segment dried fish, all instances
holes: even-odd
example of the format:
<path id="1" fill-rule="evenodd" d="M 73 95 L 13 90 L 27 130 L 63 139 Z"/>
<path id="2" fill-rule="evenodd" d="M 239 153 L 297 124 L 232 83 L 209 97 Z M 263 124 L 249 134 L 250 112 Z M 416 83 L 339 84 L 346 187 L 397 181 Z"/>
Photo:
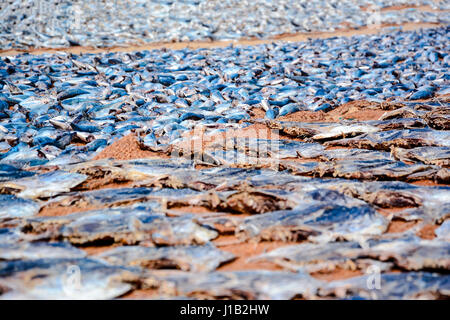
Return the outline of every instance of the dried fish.
<path id="1" fill-rule="evenodd" d="M 0 283 L 9 290 L 0 296 L 1 299 L 111 299 L 122 295 L 131 290 L 132 286 L 127 281 L 137 280 L 138 274 L 121 267 L 111 266 L 103 262 L 91 259 L 82 258 L 80 259 L 45 259 L 0 262 Z"/>
<path id="2" fill-rule="evenodd" d="M 114 242 L 128 244 L 135 244 L 146 241 L 160 245 L 178 245 L 203 244 L 217 237 L 217 232 L 201 226 L 188 216 L 176 218 L 166 218 L 160 215 L 147 214 L 142 216 L 128 213 L 118 213 L 113 215 L 101 212 L 83 217 L 81 217 L 63 226 L 53 237 L 62 237 L 75 244 L 85 244 L 98 242 L 109 243 Z"/>
<path id="3" fill-rule="evenodd" d="M 330 146 L 341 146 L 345 147 L 384 150 L 389 151 L 391 147 L 399 147 L 407 149 L 418 147 L 427 146 L 450 147 L 449 141 L 450 135 L 447 131 L 439 131 L 428 129 L 408 129 L 399 131 L 395 130 L 385 131 L 365 134 L 354 138 L 344 139 L 334 141 L 326 142 L 325 145 Z"/>
<path id="4" fill-rule="evenodd" d="M 0 164 L 0 182 L 2 182 L 21 178 L 31 176 L 35 174 L 34 172 L 22 170 L 13 166 L 4 164 Z"/>
<path id="5" fill-rule="evenodd" d="M 35 242 L 23 242 L 21 243 L 14 243 L 0 244 L 0 260 L 27 260 L 50 259 L 76 259 L 83 258 L 87 255 L 85 252 L 66 243 L 57 243 Z"/>
<path id="6" fill-rule="evenodd" d="M 313 158 L 318 156 L 325 149 L 322 145 L 314 143 L 307 143 L 295 141 L 262 139 L 244 138 L 236 138 L 210 145 L 208 148 L 214 149 L 237 150 L 251 157 L 259 158 L 272 157 L 279 159 L 302 157 L 305 158 Z"/>
<path id="7" fill-rule="evenodd" d="M 439 130 L 450 130 L 450 109 L 446 107 L 440 107 L 442 108 L 437 108 L 432 111 L 428 113 L 424 116 L 424 119 L 431 128 Z"/>
<path id="8" fill-rule="evenodd" d="M 418 161 L 426 164 L 430 164 L 437 165 L 443 167 L 450 167 L 450 148 L 446 147 L 420 147 L 412 149 L 393 148 L 392 153 L 396 159 L 403 161 L 411 161 L 416 162 Z"/>
<path id="9" fill-rule="evenodd" d="M 198 218 L 198 221 L 203 225 L 208 226 L 216 231 L 220 234 L 224 235 L 235 234 L 237 227 L 243 222 L 243 218 L 236 216 L 222 215 L 219 213 L 217 213 L 217 216 L 209 216 Z"/>
<path id="10" fill-rule="evenodd" d="M 370 248 L 362 250 L 361 256 L 384 261 L 392 261 L 398 267 L 404 270 L 411 270 L 416 271 L 420 270 L 437 271 L 444 272 L 450 269 L 450 243 L 437 240 L 432 241 L 415 239 L 410 237 L 389 241 L 374 241 Z"/>
<path id="11" fill-rule="evenodd" d="M 74 55 L 70 54 L 21 55 L 0 58 L 0 231 L 0 298 L 116 298 L 133 289 L 156 288 L 160 298 L 227 298 L 278 299 L 330 297 L 347 298 L 448 298 L 448 229 L 450 187 L 448 109 L 448 26 L 416 31 L 391 30 L 377 34 L 282 43 L 202 49 L 161 50 Z M 35 13 L 20 16 L 28 2 L 14 1 L 1 8 L 0 44 L 19 46 L 116 45 L 126 41 L 143 41 L 264 37 L 300 31 L 327 30 L 350 23 L 359 28 L 373 15 L 368 1 L 298 1 L 210 2 L 198 1 L 160 2 L 147 15 L 150 1 L 120 2 L 98 11 L 94 2 L 57 0 L 63 12 L 53 15 L 66 24 L 53 31 L 46 28 L 46 18 L 37 22 Z M 279 248 L 252 258 L 262 262 L 268 260 L 294 272 L 250 271 L 215 272 L 219 265 L 232 260 L 234 256 L 213 246 L 213 240 L 220 234 L 251 242 L 267 240 L 306 241 L 297 245 Z M 437 12 L 422 13 L 420 8 L 380 11 L 381 22 L 425 21 L 443 24 L 448 19 L 438 11 L 447 5 L 421 0 L 419 5 L 428 5 Z M 363 272 L 373 267 L 381 273 L 382 289 L 371 291 L 364 276 L 326 284 L 306 274 L 339 268 Z M 88 20 L 92 36 L 73 28 L 66 10 L 78 5 L 82 12 L 80 21 L 84 26 Z M 113 245 L 109 250 L 89 258 L 77 246 Z M 410 1 L 378 0 L 373 3 L 375 9 L 414 4 Z M 134 25 L 122 25 L 124 15 L 108 16 L 112 9 L 125 5 Z M 423 240 L 414 235 L 425 227 L 436 227 L 434 240 Z M 258 8 L 259 15 L 237 15 L 234 8 Z M 414 226 L 402 232 L 392 232 L 398 219 Z M 359 121 L 358 111 L 377 120 Z M 81 286 L 72 286 L 81 274 Z M 346 18 L 348 7 L 356 13 Z M 28 23 L 39 27 L 35 30 L 24 26 Z M 99 18 L 110 23 L 98 26 Z M 392 270 L 403 271 L 399 274 L 385 274 Z M 131 159 L 148 155 L 158 158 Z"/>
<path id="12" fill-rule="evenodd" d="M 360 245 L 356 242 L 333 242 L 335 243 L 319 244 L 307 243 L 287 246 L 275 249 L 267 253 L 262 254 L 251 259 L 253 261 L 270 261 L 290 270 L 304 270 L 311 273 L 322 270 L 333 270 L 337 267 L 350 269 L 355 268 L 362 269 L 371 263 L 360 264 L 353 261 L 356 252 L 361 250 Z"/>
<path id="13" fill-rule="evenodd" d="M 0 194 L 0 219 L 3 218 L 24 217 L 31 216 L 37 214 L 40 208 L 40 204 L 32 200 L 19 198 L 13 195 Z"/>
<path id="14" fill-rule="evenodd" d="M 343 269 L 360 270 L 364 271 L 373 265 L 382 266 L 385 271 L 391 270 L 394 266 L 402 270 L 415 271 L 425 270 L 445 273 L 450 267 L 450 258 L 449 243 L 436 240 L 423 240 L 414 236 L 404 236 L 400 238 L 393 238 L 385 237 L 372 239 L 361 244 L 354 242 L 339 242 L 323 244 L 314 244 L 308 243 L 282 247 L 256 257 L 252 261 L 266 260 L 293 270 L 305 270 L 309 272 L 316 272 L 322 270 L 333 270 L 338 267 Z"/>
<path id="15" fill-rule="evenodd" d="M 410 176 L 419 172 L 429 172 L 432 167 L 420 164 L 409 165 L 402 162 L 382 159 L 376 159 L 372 160 L 342 160 L 334 162 L 333 176 L 343 178 L 350 179 L 373 180 L 408 180 Z M 435 170 L 435 175 L 437 171 Z"/>
<path id="16" fill-rule="evenodd" d="M 333 150 L 327 150 L 322 153 L 318 158 L 322 161 L 350 160 L 354 161 L 363 160 L 392 160 L 392 156 L 388 152 L 378 151 L 359 149 L 335 149 Z"/>
<path id="17" fill-rule="evenodd" d="M 84 207 L 92 206 L 113 207 L 123 206 L 150 201 L 164 203 L 172 199 L 187 198 L 197 194 L 197 191 L 189 189 L 161 189 L 140 187 L 142 188 L 109 188 L 91 191 L 79 192 L 63 196 L 57 197 L 47 203 L 48 206 L 58 205 L 59 206 L 72 206 L 78 204 Z"/>
<path id="18" fill-rule="evenodd" d="M 300 205 L 291 210 L 276 211 L 253 217 L 246 218 L 238 229 L 239 235 L 245 239 L 274 240 L 285 240 L 315 239 L 316 241 L 327 242 L 333 239 L 340 238 L 361 240 L 366 236 L 381 234 L 387 229 L 387 222 L 383 217 L 362 201 L 347 197 L 335 191 L 319 190 L 305 194 Z"/>
<path id="19" fill-rule="evenodd" d="M 4 22 L 0 30 L 1 48 L 58 47 L 78 45 L 103 47 L 137 42 L 140 40 L 146 43 L 153 42 L 223 40 L 246 38 L 268 38 L 283 34 L 328 31 L 338 30 L 345 23 L 351 28 L 357 29 L 375 24 L 382 25 L 391 23 L 400 24 L 412 22 L 448 24 L 448 18 L 439 11 L 448 9 L 447 2 L 378 0 L 357 2 L 350 0 L 338 0 L 307 2 L 303 1 L 283 0 L 278 2 L 263 0 L 242 3 L 236 0 L 218 1 L 184 1 L 175 5 L 169 1 L 138 1 L 134 3 L 127 1 L 114 2 L 106 6 L 99 0 L 87 2 L 83 1 L 61 1 L 51 0 L 39 5 L 32 2 L 9 1 L 4 4 L 1 18 Z M 374 69 L 386 69 L 405 60 L 400 53 L 378 56 Z M 127 57 L 120 59 L 109 56 L 98 60 L 97 68 L 104 66 L 119 66 L 133 60 Z M 223 77 L 230 81 L 247 74 L 231 65 L 224 70 Z M 440 52 L 427 50 L 422 57 L 413 56 L 434 65 L 439 62 Z M 434 90 L 423 88 L 415 93 L 410 99 L 426 98 L 433 94 Z M 162 84 L 171 85 L 176 78 L 163 73 L 155 80 Z M 291 99 L 279 97 L 268 100 L 270 105 L 285 106 Z M 361 80 L 367 75 L 366 69 L 358 69 L 361 73 L 349 72 L 349 79 Z M 74 64 L 80 74 L 86 74 L 96 70 L 84 64 Z M 318 86 L 310 90 L 318 97 L 326 96 L 327 91 Z M 127 79 L 119 78 L 113 82 L 118 87 L 126 87 Z M 409 9 L 399 10 L 388 10 L 395 4 Z M 58 95 L 60 99 L 76 95 L 69 92 Z M 434 10 L 425 12 L 419 8 L 430 5 Z M 316 69 L 329 66 L 329 62 L 323 61 Z M 134 17 L 133 24 L 126 19 L 130 16 Z M 385 77 L 395 79 L 394 75 L 387 73 Z M 160 28 L 164 25 L 172 25 L 170 29 Z M 366 89 L 371 94 L 378 91 Z M 42 78 L 42 85 L 48 83 Z M 36 26 L 30 31 L 29 25 Z M 16 69 L 8 69 L 12 74 Z M 242 12 L 250 13 L 243 17 Z M 298 72 L 298 76 L 306 74 Z M 177 70 L 177 66 L 170 69 Z"/>
<path id="20" fill-rule="evenodd" d="M 251 271 L 223 272 L 200 273 L 194 274 L 181 272 L 163 277 L 164 288 L 160 288 L 160 292 L 162 296 L 167 295 L 171 296 L 171 292 L 165 288 L 173 287 L 177 295 L 183 295 L 195 298 L 220 299 L 291 299 L 297 297 L 313 297 L 316 291 L 322 282 L 313 278 L 306 274 L 302 273 L 283 272 L 259 270 Z"/>
<path id="21" fill-rule="evenodd" d="M 47 198 L 68 192 L 73 188 L 85 181 L 87 177 L 84 175 L 74 173 L 70 173 L 62 171 L 53 171 L 55 172 L 44 173 L 42 174 L 1 183 L 0 186 L 1 193 L 12 193 L 22 198 L 29 198 L 33 199 L 40 198 Z"/>
<path id="22" fill-rule="evenodd" d="M 372 274 L 352 278 L 345 280 L 331 282 L 326 288 L 322 287 L 319 291 L 319 296 L 331 296 L 341 298 L 387 299 L 435 299 L 448 297 L 448 293 L 450 289 L 450 276 L 423 272 L 409 272 L 407 273 L 393 273 L 381 274 L 378 282 Z"/>
<path id="23" fill-rule="evenodd" d="M 341 138 L 357 136 L 361 134 L 368 133 L 376 132 L 379 130 L 377 127 L 366 125 L 354 124 L 356 125 L 350 125 L 330 126 L 330 128 L 325 128 L 321 130 L 322 132 L 311 137 L 314 140 L 319 141 L 332 140 Z"/>
<path id="24" fill-rule="evenodd" d="M 170 269 L 175 268 L 183 271 L 202 272 L 208 272 L 216 269 L 220 265 L 235 258 L 233 254 L 222 251 L 211 245 L 205 245 L 203 246 L 189 246 L 157 247 L 127 246 L 112 249 L 97 255 L 96 258 L 102 259 L 113 265 L 136 266 L 140 266 L 152 269 Z"/>
<path id="25" fill-rule="evenodd" d="M 262 190 L 254 189 L 244 185 L 241 190 L 235 191 L 230 191 L 219 193 L 215 193 L 211 192 L 183 201 L 178 200 L 168 203 L 168 206 L 175 206 L 179 204 L 196 205 L 205 206 L 213 210 L 226 211 L 235 213 L 252 214 L 259 214 L 279 210 L 289 209 L 295 206 L 297 202 L 289 193 L 283 191 L 266 189 Z"/>
<path id="26" fill-rule="evenodd" d="M 441 239 L 448 242 L 449 240 L 450 242 L 450 220 L 445 220 L 440 227 L 435 230 L 435 233 L 438 239 Z"/>

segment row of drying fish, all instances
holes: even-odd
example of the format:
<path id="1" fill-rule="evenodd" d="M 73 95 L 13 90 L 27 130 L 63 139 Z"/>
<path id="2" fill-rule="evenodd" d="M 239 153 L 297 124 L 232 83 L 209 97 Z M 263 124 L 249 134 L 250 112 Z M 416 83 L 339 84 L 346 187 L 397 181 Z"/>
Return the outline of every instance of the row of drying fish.
<path id="1" fill-rule="evenodd" d="M 375 1 L 337 0 L 296 1 L 290 0 L 277 1 L 265 0 L 250 1 L 234 0 L 220 1 L 202 0 L 198 1 L 120 0 L 111 1 L 99 0 L 92 1 L 80 0 L 75 1 L 59 0 L 32 1 L 10 0 L 2 0 L 0 4 L 0 49 L 36 47 L 65 47 L 73 45 L 98 46 L 109 46 L 150 42 L 159 42 L 205 40 L 224 40 L 254 37 L 265 38 L 288 33 L 319 31 L 330 31 L 367 26 L 376 27 L 385 24 L 399 24 L 409 22 L 450 23 L 445 10 L 450 10 L 448 1 L 379 0 Z M 388 9 L 400 5 L 400 9 Z"/>
<path id="2" fill-rule="evenodd" d="M 64 259 L 43 259 L 27 261 L 16 261 L 0 263 L 0 267 L 21 270 L 9 275 L 6 284 L 15 289 L 4 288 L 3 298 L 16 299 L 39 299 L 44 297 L 48 299 L 74 299 L 82 297 L 84 299 L 110 299 L 125 294 L 134 288 L 149 289 L 159 292 L 152 297 L 156 299 L 285 299 L 302 298 L 311 299 L 324 298 L 379 299 L 437 299 L 448 298 L 450 288 L 448 275 L 440 275 L 430 272 L 383 273 L 371 288 L 372 275 L 366 275 L 329 283 L 315 279 L 304 272 L 269 271 L 261 270 L 226 272 L 200 272 L 196 273 L 179 271 L 174 272 L 166 271 L 144 272 L 134 267 L 124 267 L 108 264 L 102 260 L 87 258 L 68 258 Z M 31 279 L 25 286 L 21 282 L 21 277 Z M 82 285 L 73 285 L 78 283 L 79 275 L 84 276 Z M 180 248 L 181 252 L 189 248 Z M 72 270 L 66 275 L 67 270 Z"/>
<path id="3" fill-rule="evenodd" d="M 450 188 L 417 186 L 400 182 L 359 182 L 355 180 L 309 178 L 271 170 L 253 170 L 223 167 L 196 171 L 191 160 L 155 160 L 117 161 L 103 160 L 70 165 L 48 173 L 34 173 L 30 176 L 3 182 L 1 187 L 0 240 L 0 297 L 7 299 L 24 298 L 116 298 L 136 289 L 156 289 L 154 298 L 265 298 L 276 299 L 332 297 L 345 298 L 448 298 L 449 290 L 450 249 L 448 234 L 450 210 Z M 248 259 L 270 262 L 280 266 L 284 271 L 215 272 L 220 265 L 235 260 L 235 256 L 211 244 L 212 239 L 234 232 L 239 240 L 253 242 L 278 240 L 303 243 L 288 245 Z M 371 268 L 382 273 L 378 290 L 366 286 L 369 275 L 327 283 L 313 278 L 310 273 L 337 268 L 365 272 Z M 106 185 L 110 181 L 136 183 L 132 187 L 82 191 L 84 183 L 101 177 Z M 386 233 L 390 221 L 419 221 L 415 227 L 399 233 Z M 77 207 L 81 212 L 58 216 L 37 216 L 42 209 Z M 426 224 L 438 224 L 435 240 L 424 240 L 414 234 Z M 111 244 L 111 249 L 89 256 L 76 246 L 89 246 Z M 202 206 L 212 211 L 203 215 L 189 214 L 189 206 Z M 376 208 L 404 207 L 385 217 Z M 405 273 L 390 273 L 400 268 Z M 177 269 L 181 271 L 165 271 L 159 269 Z M 251 216 L 241 217 L 242 212 Z"/>
<path id="4" fill-rule="evenodd" d="M 366 36 L 311 41 L 302 43 L 278 44 L 250 47 L 231 47 L 211 50 L 145 51 L 141 52 L 75 56 L 71 55 L 26 55 L 0 59 L 0 137 L 1 163 L 37 165 L 88 160 L 110 143 L 132 131 L 139 131 L 144 146 L 153 150 L 167 152 L 170 145 L 182 142 L 184 133 L 201 125 L 218 133 L 240 121 L 249 120 L 255 109 L 265 110 L 265 119 L 271 120 L 303 110 L 327 111 L 349 101 L 365 99 L 390 110 L 378 124 L 346 127 L 329 125 L 316 129 L 304 129 L 318 134 L 307 136 L 314 141 L 334 139 L 346 131 L 346 138 L 361 132 L 367 134 L 366 141 L 344 139 L 337 142 L 348 146 L 363 145 L 379 150 L 388 150 L 394 143 L 385 144 L 382 140 L 391 140 L 397 129 L 415 129 L 401 133 L 400 141 L 428 140 L 419 146 L 446 146 L 447 133 L 434 131 L 448 129 L 448 103 L 445 97 L 449 92 L 448 66 L 449 58 L 448 27 L 418 32 L 398 32 L 390 35 Z M 395 126 L 399 118 L 408 118 L 403 127 Z M 434 99 L 424 106 L 414 101 Z M 394 99 L 388 107 L 383 103 L 386 99 Z"/>

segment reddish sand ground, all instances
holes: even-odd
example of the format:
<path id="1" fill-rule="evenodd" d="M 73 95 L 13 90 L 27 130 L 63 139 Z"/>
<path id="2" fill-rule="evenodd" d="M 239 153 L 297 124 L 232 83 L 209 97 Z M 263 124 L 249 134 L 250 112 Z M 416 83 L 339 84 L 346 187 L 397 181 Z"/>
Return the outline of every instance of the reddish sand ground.
<path id="1" fill-rule="evenodd" d="M 126 160 L 144 158 L 168 158 L 168 156 L 164 154 L 141 149 L 134 134 L 131 134 L 124 137 L 103 149 L 93 160 L 105 159 L 109 158 L 119 160 Z"/>
<path id="2" fill-rule="evenodd" d="M 439 225 L 431 224 L 427 224 L 429 225 L 425 225 L 417 234 L 417 236 L 421 237 L 423 239 L 431 240 L 435 238 L 436 236 L 434 231 L 439 227 Z"/>
<path id="3" fill-rule="evenodd" d="M 388 231 L 387 229 L 386 233 L 399 233 L 404 232 L 410 229 L 416 225 L 417 225 L 418 222 L 416 221 L 406 221 L 394 219 L 395 220 L 392 220 L 388 227 Z"/>
<path id="4" fill-rule="evenodd" d="M 218 271 L 256 270 L 283 270 L 280 266 L 270 262 L 261 262 L 247 261 L 252 257 L 259 255 L 265 252 L 273 250 L 280 247 L 292 244 L 287 242 L 277 241 L 268 242 L 250 243 L 246 242 L 226 245 L 220 245 L 223 243 L 228 243 L 239 242 L 234 236 L 222 236 L 213 241 L 220 249 L 234 254 L 238 258 L 231 262 L 218 267 Z"/>
<path id="5" fill-rule="evenodd" d="M 105 208 L 102 206 L 92 206 L 74 205 L 66 206 L 55 204 L 51 206 L 46 206 L 42 207 L 38 214 L 38 216 L 63 216 L 74 213 L 83 212 L 91 210 L 96 210 Z"/>

